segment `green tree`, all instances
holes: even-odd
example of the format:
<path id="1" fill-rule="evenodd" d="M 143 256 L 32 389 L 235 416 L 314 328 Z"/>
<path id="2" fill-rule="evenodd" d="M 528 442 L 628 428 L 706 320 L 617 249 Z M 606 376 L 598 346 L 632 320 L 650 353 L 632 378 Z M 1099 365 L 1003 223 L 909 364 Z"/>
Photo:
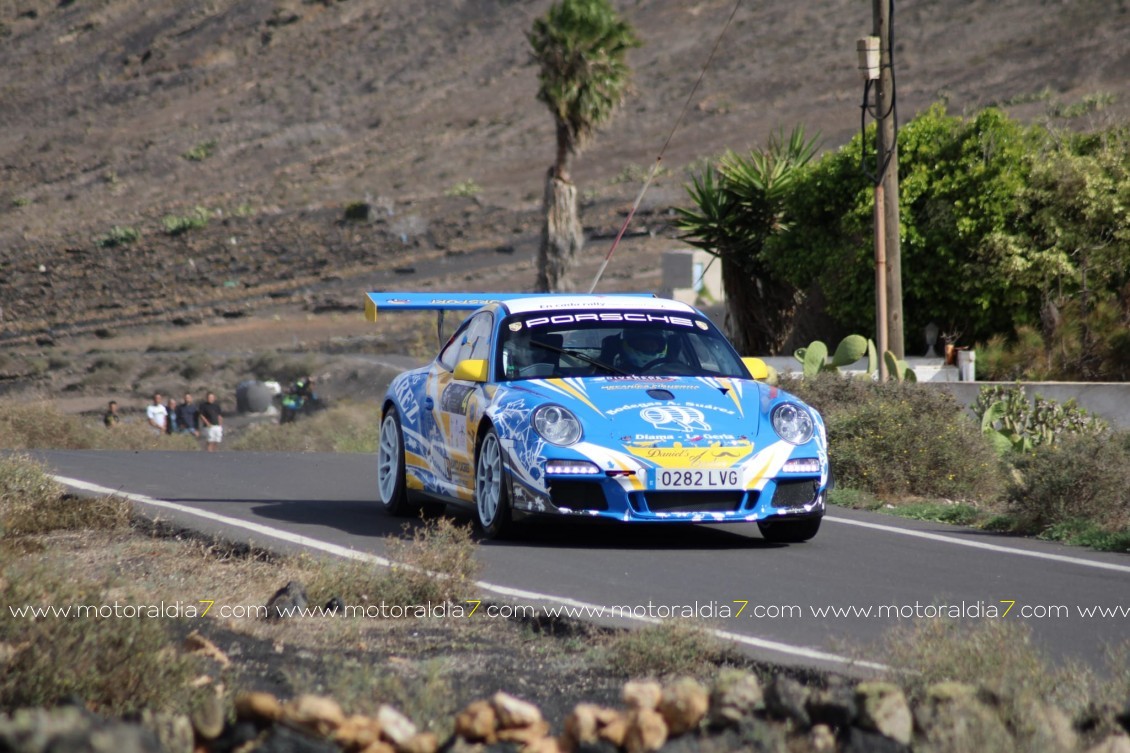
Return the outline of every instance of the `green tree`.
<path id="1" fill-rule="evenodd" d="M 899 156 L 904 305 L 908 333 L 921 332 L 933 320 L 947 333 L 961 333 L 966 342 L 1038 320 L 1044 281 L 1061 263 L 1060 254 L 1030 245 L 1004 241 L 1019 216 L 1019 199 L 1026 186 L 1033 152 L 1039 148 L 1040 133 L 1017 125 L 998 110 L 988 109 L 969 119 L 948 116 L 938 104 L 899 130 Z M 873 191 L 859 167 L 860 135 L 847 146 L 826 156 L 800 177 L 784 202 L 790 214 L 805 220 L 769 240 L 764 254 L 769 267 L 801 289 L 817 283 L 828 300 L 828 313 L 847 331 L 874 331 Z"/>
<path id="2" fill-rule="evenodd" d="M 1055 134 L 1050 148 L 1034 161 L 1028 184 L 1022 195 L 1016 230 L 1004 242 L 1033 245 L 1060 263 L 1046 274 L 1042 315 L 1043 335 L 1052 347 L 1048 349 L 1074 379 L 1123 378 L 1130 366 L 1130 211 L 1130 130 L 1123 128 L 1103 134 L 1087 134 L 1064 137 Z"/>
<path id="3" fill-rule="evenodd" d="M 627 91 L 630 71 L 625 61 L 627 51 L 641 44 L 631 26 L 619 17 L 608 0 L 561 0 L 552 5 L 545 16 L 536 19 L 528 37 L 539 72 L 538 100 L 546 104 L 554 119 L 556 130 L 556 158 L 547 175 L 544 196 L 545 220 L 539 252 L 537 287 L 539 291 L 554 292 L 572 288 L 569 273 L 572 262 L 583 246 L 583 230 L 578 215 L 576 190 L 569 173 L 569 160 L 581 151 L 598 127 L 608 121 L 622 103 Z"/>
<path id="4" fill-rule="evenodd" d="M 799 175 L 815 154 L 816 139 L 807 139 L 802 128 L 797 126 L 787 140 L 781 134 L 771 137 L 766 149 L 752 151 L 747 158 L 731 151 L 721 157 L 716 167 L 710 166 L 686 188 L 696 208 L 690 209 L 677 208 L 677 224 L 687 242 L 708 252 L 721 260 L 723 282 L 732 337 L 740 352 L 750 355 L 777 354 L 788 334 L 800 291 L 772 271 L 764 258 L 764 248 L 771 237 L 788 229 L 793 221 L 783 202 Z"/>

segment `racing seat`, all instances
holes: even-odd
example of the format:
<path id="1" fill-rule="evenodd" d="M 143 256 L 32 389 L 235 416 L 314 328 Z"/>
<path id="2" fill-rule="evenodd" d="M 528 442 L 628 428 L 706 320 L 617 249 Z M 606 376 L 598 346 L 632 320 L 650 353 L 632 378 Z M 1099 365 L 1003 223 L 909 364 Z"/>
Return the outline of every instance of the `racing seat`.
<path id="1" fill-rule="evenodd" d="M 530 345 L 530 359 L 531 373 L 540 376 L 549 376 L 555 373 L 559 364 L 561 353 L 557 350 Z M 552 333 L 535 337 L 534 339 L 553 348 L 562 348 L 564 339 L 562 334 Z"/>
<path id="2" fill-rule="evenodd" d="M 601 345 L 599 359 L 603 364 L 613 365 L 613 360 L 620 350 L 620 343 L 621 337 L 618 333 L 604 337 L 601 341 Z"/>

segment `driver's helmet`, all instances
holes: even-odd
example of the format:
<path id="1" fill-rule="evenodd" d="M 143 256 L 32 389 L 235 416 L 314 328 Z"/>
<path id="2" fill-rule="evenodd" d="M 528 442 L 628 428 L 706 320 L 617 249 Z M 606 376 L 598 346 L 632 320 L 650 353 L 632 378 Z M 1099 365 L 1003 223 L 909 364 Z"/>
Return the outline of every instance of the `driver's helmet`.
<path id="1" fill-rule="evenodd" d="M 629 329 L 624 332 L 622 338 L 622 350 L 624 358 L 627 364 L 636 368 L 640 368 L 657 359 L 664 358 L 667 354 L 667 342 L 662 333 L 655 330 L 641 329 Z"/>

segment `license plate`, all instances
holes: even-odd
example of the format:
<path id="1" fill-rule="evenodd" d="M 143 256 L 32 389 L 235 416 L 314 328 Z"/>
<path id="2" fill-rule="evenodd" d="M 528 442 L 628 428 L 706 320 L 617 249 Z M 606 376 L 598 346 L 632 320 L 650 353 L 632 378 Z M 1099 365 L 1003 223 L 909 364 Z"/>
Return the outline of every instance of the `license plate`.
<path id="1" fill-rule="evenodd" d="M 660 469 L 656 472 L 656 490 L 708 489 L 731 489 L 740 488 L 740 472 L 736 469 L 714 469 L 710 470 L 688 469 Z"/>

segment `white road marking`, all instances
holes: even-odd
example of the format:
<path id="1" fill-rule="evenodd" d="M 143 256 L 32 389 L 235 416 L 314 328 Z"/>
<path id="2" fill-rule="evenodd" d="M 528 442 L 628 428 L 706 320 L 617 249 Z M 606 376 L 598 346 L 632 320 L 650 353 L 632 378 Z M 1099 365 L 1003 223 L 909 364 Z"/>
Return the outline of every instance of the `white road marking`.
<path id="1" fill-rule="evenodd" d="M 1015 555 L 1031 557 L 1039 559 L 1119 572 L 1130 573 L 1130 566 L 1064 555 L 1020 549 L 977 541 L 967 540 L 945 535 L 837 517 L 825 515 L 826 521 L 872 529 L 956 545 Z"/>
<path id="2" fill-rule="evenodd" d="M 248 531 L 336 556 L 388 567 L 394 563 L 385 558 L 276 528 L 138 494 L 105 487 L 80 480 L 61 476 L 52 476 L 56 481 L 71 488 L 97 494 L 118 496 L 140 504 L 179 512 Z M 710 633 L 721 639 L 804 659 L 876 671 L 886 671 L 891 668 L 884 664 L 854 659 L 815 649 L 792 645 L 716 629 L 709 629 Z M 505 597 L 530 600 L 595 612 L 608 609 L 602 606 L 569 598 L 509 587 L 477 580 L 476 587 Z M 662 621 L 658 618 L 629 614 L 621 615 L 625 620 L 656 625 Z"/>

